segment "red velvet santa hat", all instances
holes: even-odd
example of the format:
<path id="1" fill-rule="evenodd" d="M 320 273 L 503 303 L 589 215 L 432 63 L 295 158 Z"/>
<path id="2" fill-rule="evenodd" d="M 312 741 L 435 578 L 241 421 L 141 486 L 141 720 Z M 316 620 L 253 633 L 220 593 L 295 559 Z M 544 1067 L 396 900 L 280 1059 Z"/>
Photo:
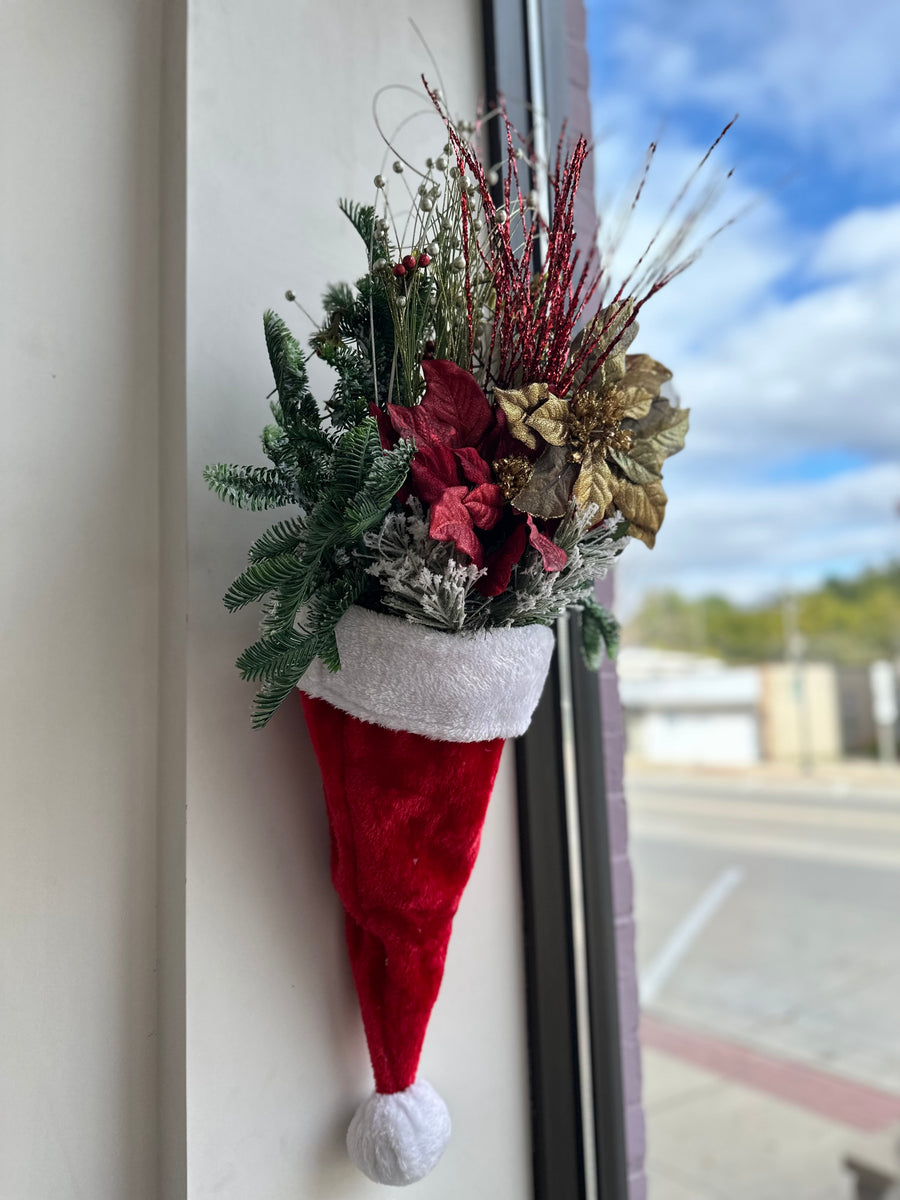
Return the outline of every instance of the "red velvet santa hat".
<path id="1" fill-rule="evenodd" d="M 332 879 L 346 913 L 347 944 L 375 1078 L 375 1093 L 359 1107 L 348 1129 L 348 1148 L 352 1161 L 375 1182 L 405 1186 L 422 1178 L 437 1164 L 450 1136 L 450 1118 L 442 1099 L 416 1072 L 428 1021 L 440 986 L 453 918 L 477 856 L 483 822 L 505 739 L 525 732 L 540 697 L 555 643 L 550 629 L 540 626 L 488 630 L 472 634 L 449 634 L 354 606 L 336 628 L 342 668 L 334 674 L 317 661 L 301 681 L 304 710 L 323 779 L 331 835 Z"/>

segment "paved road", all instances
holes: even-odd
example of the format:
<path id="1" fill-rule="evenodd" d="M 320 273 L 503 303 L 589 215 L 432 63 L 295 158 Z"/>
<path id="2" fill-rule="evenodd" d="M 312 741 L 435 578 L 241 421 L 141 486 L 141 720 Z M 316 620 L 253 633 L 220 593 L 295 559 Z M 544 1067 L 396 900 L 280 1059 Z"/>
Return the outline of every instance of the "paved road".
<path id="1" fill-rule="evenodd" d="M 654 981 L 646 1008 L 653 1016 L 900 1094 L 900 796 L 884 791 L 811 784 L 801 786 L 631 774 L 628 786 L 636 893 L 639 961 L 644 979 Z"/>

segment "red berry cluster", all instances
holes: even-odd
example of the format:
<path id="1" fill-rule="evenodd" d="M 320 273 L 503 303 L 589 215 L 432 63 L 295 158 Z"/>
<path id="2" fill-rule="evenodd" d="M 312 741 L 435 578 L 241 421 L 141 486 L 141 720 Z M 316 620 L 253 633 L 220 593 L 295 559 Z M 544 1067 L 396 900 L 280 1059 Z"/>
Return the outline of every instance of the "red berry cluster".
<path id="1" fill-rule="evenodd" d="M 413 273 L 418 269 L 423 269 L 428 267 L 431 261 L 430 256 L 426 253 L 422 253 L 417 256 L 412 254 L 406 255 L 403 259 L 392 267 L 393 274 L 398 278 L 402 278 Z"/>

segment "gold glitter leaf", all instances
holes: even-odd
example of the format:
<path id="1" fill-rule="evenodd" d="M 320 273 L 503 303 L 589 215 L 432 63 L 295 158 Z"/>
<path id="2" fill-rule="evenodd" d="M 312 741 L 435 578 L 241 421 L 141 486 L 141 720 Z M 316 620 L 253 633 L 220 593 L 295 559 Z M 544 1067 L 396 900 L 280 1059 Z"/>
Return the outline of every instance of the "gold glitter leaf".
<path id="1" fill-rule="evenodd" d="M 567 401 L 551 395 L 549 399 L 527 418 L 526 423 L 533 429 L 550 445 L 560 447 L 566 445 L 571 417 L 570 405 Z"/>
<path id="2" fill-rule="evenodd" d="M 667 499 L 661 480 L 656 479 L 644 486 L 636 484 L 625 478 L 613 477 L 612 484 L 613 502 L 629 522 L 629 535 L 639 539 L 652 549 L 655 542 L 656 533 L 662 525 Z"/>
<path id="3" fill-rule="evenodd" d="M 596 504 L 599 518 L 604 515 L 611 502 L 613 494 L 613 481 L 610 469 L 602 454 L 593 452 L 589 446 L 584 455 L 579 474 L 574 487 L 573 498 L 582 508 Z"/>
<path id="4" fill-rule="evenodd" d="M 672 373 L 665 366 L 645 354 L 626 356 L 624 376 L 614 389 L 616 396 L 621 399 L 624 418 L 640 419 L 646 416 L 653 402 L 658 396 L 662 384 L 672 378 Z"/>
<path id="5" fill-rule="evenodd" d="M 550 394 L 547 383 L 531 383 L 520 389 L 512 390 L 494 389 L 494 397 L 506 416 L 510 432 L 515 437 L 531 449 L 537 449 L 538 443 L 535 435 L 525 424 L 526 416 L 547 399 Z"/>
<path id="6" fill-rule="evenodd" d="M 626 421 L 623 426 L 632 434 L 633 443 L 632 456 L 648 467 L 655 463 L 659 471 L 664 460 L 683 449 L 689 425 L 690 410 L 677 407 L 662 397 L 657 397 L 646 416 L 638 421 Z"/>

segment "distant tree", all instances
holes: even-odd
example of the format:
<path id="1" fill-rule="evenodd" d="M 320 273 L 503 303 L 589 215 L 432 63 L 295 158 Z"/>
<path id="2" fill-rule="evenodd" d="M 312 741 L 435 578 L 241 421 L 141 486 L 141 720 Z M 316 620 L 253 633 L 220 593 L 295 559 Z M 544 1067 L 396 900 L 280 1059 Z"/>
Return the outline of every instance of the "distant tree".
<path id="1" fill-rule="evenodd" d="M 691 600 L 672 590 L 649 593 L 637 615 L 624 627 L 624 642 L 719 656 L 730 662 L 743 663 L 780 659 L 785 651 L 782 603 L 779 597 L 755 606 L 739 606 L 719 594 Z M 900 656 L 900 561 L 886 567 L 869 569 L 852 579 L 829 579 L 820 587 L 798 597 L 798 626 L 806 640 L 808 657 L 844 664 L 862 664 L 878 658 Z"/>

